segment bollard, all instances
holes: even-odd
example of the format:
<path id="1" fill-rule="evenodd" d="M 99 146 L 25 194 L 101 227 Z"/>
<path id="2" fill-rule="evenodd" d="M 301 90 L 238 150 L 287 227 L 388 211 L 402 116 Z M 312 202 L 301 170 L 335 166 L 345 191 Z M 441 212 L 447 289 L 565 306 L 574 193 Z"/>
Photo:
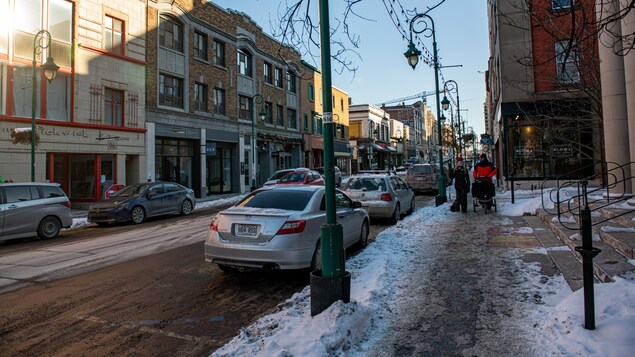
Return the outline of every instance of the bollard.
<path id="1" fill-rule="evenodd" d="M 582 246 L 575 247 L 575 250 L 582 255 L 583 261 L 583 277 L 584 299 L 585 323 L 585 329 L 591 330 L 595 330 L 594 296 L 593 258 L 602 250 L 592 247 L 592 228 L 591 211 L 587 205 L 582 211 L 580 215 L 582 240 Z"/>

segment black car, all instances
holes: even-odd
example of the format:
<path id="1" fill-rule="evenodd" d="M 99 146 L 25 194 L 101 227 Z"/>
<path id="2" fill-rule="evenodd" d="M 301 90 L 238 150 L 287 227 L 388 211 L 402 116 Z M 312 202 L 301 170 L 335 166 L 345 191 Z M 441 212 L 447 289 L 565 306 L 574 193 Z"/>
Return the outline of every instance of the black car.
<path id="1" fill-rule="evenodd" d="M 131 222 L 135 224 L 141 223 L 148 217 L 166 214 L 176 214 L 187 215 L 191 213 L 195 206 L 196 202 L 193 190 L 173 182 L 152 182 L 130 185 L 125 187 L 108 198 L 92 204 L 89 208 L 87 220 L 101 225 L 118 222 Z"/>

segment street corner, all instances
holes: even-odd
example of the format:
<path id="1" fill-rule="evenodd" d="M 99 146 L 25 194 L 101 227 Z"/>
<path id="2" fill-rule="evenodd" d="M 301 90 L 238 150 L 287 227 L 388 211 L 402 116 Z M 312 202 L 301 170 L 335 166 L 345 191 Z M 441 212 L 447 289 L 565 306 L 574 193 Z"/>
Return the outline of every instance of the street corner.
<path id="1" fill-rule="evenodd" d="M 533 229 L 520 217 L 504 217 L 492 223 L 492 226 L 488 229 L 487 242 L 487 247 L 500 248 L 534 249 L 542 246 L 533 233 Z"/>

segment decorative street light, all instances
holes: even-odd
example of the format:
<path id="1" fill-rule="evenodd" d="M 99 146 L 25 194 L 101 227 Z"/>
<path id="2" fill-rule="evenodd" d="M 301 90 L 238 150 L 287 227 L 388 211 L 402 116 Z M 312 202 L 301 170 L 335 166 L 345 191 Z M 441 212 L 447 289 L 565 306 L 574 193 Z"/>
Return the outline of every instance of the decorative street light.
<path id="1" fill-rule="evenodd" d="M 251 175 L 251 191 L 257 190 L 256 181 L 256 146 L 255 131 L 256 117 L 255 108 L 252 108 L 252 122 L 251 145 L 252 160 Z M 266 117 L 266 113 L 264 107 L 264 100 L 261 94 L 255 94 L 253 98 L 254 105 L 259 103 L 261 108 L 258 114 L 262 121 Z"/>
<path id="2" fill-rule="evenodd" d="M 425 37 L 432 37 L 433 43 L 433 61 L 435 76 L 436 104 L 437 110 L 437 118 L 439 118 L 437 123 L 439 150 L 438 148 L 439 158 L 439 163 L 440 173 L 438 181 L 438 194 L 435 198 L 436 207 L 447 202 L 446 189 L 446 180 L 443 163 L 442 140 L 442 134 L 441 113 L 439 93 L 439 67 L 436 38 L 434 22 L 432 18 L 425 13 L 420 13 L 413 17 L 410 22 L 410 33 L 411 37 L 408 49 L 404 54 L 408 61 L 408 63 L 414 70 L 419 60 L 421 53 L 415 46 L 412 40 L 412 33 L 421 34 L 423 33 Z M 416 23 L 422 23 L 425 25 L 423 29 L 417 30 L 412 26 Z M 429 28 L 427 20 L 429 21 L 431 26 Z"/>
<path id="3" fill-rule="evenodd" d="M 447 80 L 444 84 L 444 97 L 442 101 L 441 100 L 442 107 L 444 111 L 448 110 L 450 103 L 446 95 L 446 92 L 456 92 L 457 104 L 457 111 L 459 118 L 456 119 L 460 122 L 460 106 L 459 91 L 459 87 L 457 82 L 453 80 Z M 457 152 L 457 156 L 460 154 L 462 145 L 460 129 L 460 124 L 459 126 L 459 144 Z"/>
<path id="4" fill-rule="evenodd" d="M 37 91 L 37 72 L 36 70 L 37 60 L 36 56 L 42 54 L 43 50 L 48 49 L 51 45 L 51 34 L 45 29 L 41 30 L 35 35 L 33 49 L 32 72 L 32 105 L 31 128 L 31 182 L 35 182 L 35 149 L 36 129 L 35 118 Z M 56 77 L 59 67 L 54 62 L 53 58 L 49 55 L 46 60 L 46 62 L 40 65 L 45 77 L 49 83 Z"/>

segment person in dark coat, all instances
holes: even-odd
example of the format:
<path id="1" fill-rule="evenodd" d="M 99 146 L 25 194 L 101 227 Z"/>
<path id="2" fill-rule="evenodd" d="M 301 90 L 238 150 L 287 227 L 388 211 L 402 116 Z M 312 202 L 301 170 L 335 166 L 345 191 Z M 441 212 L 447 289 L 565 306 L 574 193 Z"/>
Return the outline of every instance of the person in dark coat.
<path id="1" fill-rule="evenodd" d="M 467 213 L 467 196 L 470 190 L 470 179 L 468 169 L 464 166 L 462 157 L 458 157 L 456 167 L 450 172 L 450 176 L 454 181 L 454 185 L 457 197 L 457 201 L 459 204 L 460 208 L 463 213 Z"/>
<path id="2" fill-rule="evenodd" d="M 487 155 L 484 153 L 480 155 L 480 161 L 475 165 L 473 173 L 475 181 L 478 181 L 482 184 L 478 186 L 478 195 L 476 187 L 473 190 L 473 196 L 481 198 L 491 198 L 495 196 L 494 178 L 497 173 L 496 167 L 487 159 Z M 492 203 L 491 200 L 486 203 L 486 209 L 490 211 Z"/>

